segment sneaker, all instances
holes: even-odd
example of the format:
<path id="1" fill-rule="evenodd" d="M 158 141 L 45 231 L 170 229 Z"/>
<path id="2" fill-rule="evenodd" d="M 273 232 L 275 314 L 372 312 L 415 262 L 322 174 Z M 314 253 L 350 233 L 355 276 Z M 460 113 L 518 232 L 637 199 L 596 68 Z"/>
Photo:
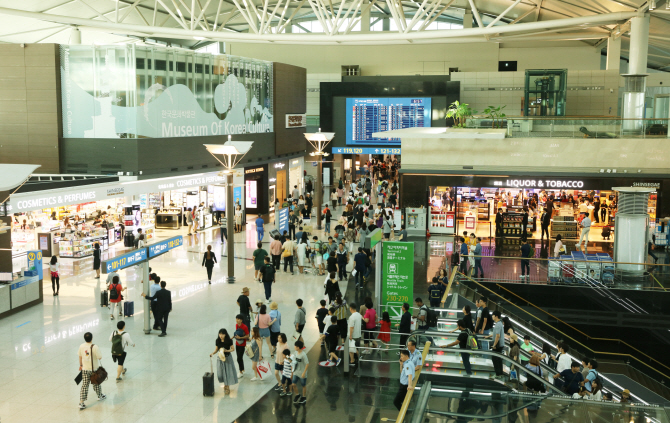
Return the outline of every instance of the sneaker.
<path id="1" fill-rule="evenodd" d="M 257 381 L 260 379 L 255 376 L 249 380 L 252 381 Z"/>
<path id="2" fill-rule="evenodd" d="M 336 367 L 337 365 L 338 367 L 341 362 L 342 360 L 343 359 L 339 358 L 336 363 Z"/>
<path id="3" fill-rule="evenodd" d="M 296 395 L 294 398 L 293 402 L 295 403 L 299 403 L 297 402 L 299 401 L 301 397 L 300 395 Z"/>
<path id="4" fill-rule="evenodd" d="M 127 371 L 127 368 L 124 368 L 122 372 L 122 374 L 124 374 L 125 375 Z"/>
<path id="5" fill-rule="evenodd" d="M 298 402 L 298 403 L 302 404 L 306 403 L 306 397 L 304 396 L 302 396 Z"/>
<path id="6" fill-rule="evenodd" d="M 277 384 L 274 389 L 274 390 L 278 391 L 282 390 L 282 386 L 279 384 Z"/>
<path id="7" fill-rule="evenodd" d="M 110 317 L 111 320 L 114 320 L 114 316 L 112 314 Z"/>
<path id="8" fill-rule="evenodd" d="M 165 337 L 166 335 L 166 333 L 162 333 L 157 336 L 159 337 Z"/>
<path id="9" fill-rule="evenodd" d="M 79 409 L 82 410 L 86 408 L 86 405 L 84 403 L 80 403 L 79 405 Z"/>
<path id="10" fill-rule="evenodd" d="M 282 391 L 280 394 L 280 396 L 289 396 L 292 394 L 289 392 Z"/>
<path id="11" fill-rule="evenodd" d="M 106 398 L 107 397 L 103 394 L 101 394 L 98 398 L 99 401 L 105 400 Z"/>
<path id="12" fill-rule="evenodd" d="M 122 379 L 123 378 L 119 377 L 117 378 L 116 379 L 116 383 L 118 383 L 122 381 Z"/>
<path id="13" fill-rule="evenodd" d="M 239 379 L 244 377 L 244 373 L 242 372 L 243 373 L 238 373 L 237 378 L 238 376 L 238 380 Z"/>

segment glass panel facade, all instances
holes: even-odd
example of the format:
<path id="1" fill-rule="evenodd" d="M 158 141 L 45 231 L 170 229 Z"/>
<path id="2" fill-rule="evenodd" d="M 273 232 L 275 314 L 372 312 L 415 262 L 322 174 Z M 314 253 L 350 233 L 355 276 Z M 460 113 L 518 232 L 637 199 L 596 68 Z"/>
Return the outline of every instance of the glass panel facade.
<path id="1" fill-rule="evenodd" d="M 273 66 L 271 62 L 226 55 L 194 52 L 168 48 L 139 46 L 73 46 L 61 45 L 61 72 L 64 138 L 126 138 L 224 135 L 231 134 L 273 132 Z"/>

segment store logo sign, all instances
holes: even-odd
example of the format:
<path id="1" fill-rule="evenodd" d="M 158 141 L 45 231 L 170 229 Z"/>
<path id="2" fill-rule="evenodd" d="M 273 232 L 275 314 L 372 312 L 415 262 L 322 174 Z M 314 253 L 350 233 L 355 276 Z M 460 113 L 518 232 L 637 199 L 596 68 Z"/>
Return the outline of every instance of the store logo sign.
<path id="1" fill-rule="evenodd" d="M 295 166 L 299 165 L 299 159 L 294 159 L 296 160 L 291 161 L 291 165 L 297 165 Z"/>
<path id="2" fill-rule="evenodd" d="M 286 128 L 293 128 L 306 127 L 307 125 L 306 118 L 306 114 L 286 114 Z"/>
<path id="3" fill-rule="evenodd" d="M 283 162 L 279 162 L 274 165 L 274 167 L 278 169 L 282 169 L 285 165 Z"/>
<path id="4" fill-rule="evenodd" d="M 519 188 L 584 188 L 584 182 L 579 180 L 551 180 L 511 179 L 505 181 L 504 186 L 502 181 L 494 181 L 493 186 L 501 186 Z"/>
<path id="5" fill-rule="evenodd" d="M 257 168 L 246 169 L 245 171 L 245 174 L 249 174 L 256 173 L 264 171 L 264 168 L 262 167 L 259 167 Z"/>
<path id="6" fill-rule="evenodd" d="M 108 189 L 107 192 L 107 196 L 111 196 L 122 195 L 125 193 L 125 189 L 121 187 L 122 188 L 116 188 Z"/>
<path id="7" fill-rule="evenodd" d="M 653 188 L 660 189 L 660 182 L 633 182 L 632 186 L 635 187 L 640 187 Z"/>
<path id="8" fill-rule="evenodd" d="M 33 208 L 45 208 L 58 205 L 84 202 L 94 200 L 96 199 L 96 192 L 93 191 L 55 196 L 42 197 L 30 200 L 26 200 L 18 201 L 16 205 L 18 210 Z"/>

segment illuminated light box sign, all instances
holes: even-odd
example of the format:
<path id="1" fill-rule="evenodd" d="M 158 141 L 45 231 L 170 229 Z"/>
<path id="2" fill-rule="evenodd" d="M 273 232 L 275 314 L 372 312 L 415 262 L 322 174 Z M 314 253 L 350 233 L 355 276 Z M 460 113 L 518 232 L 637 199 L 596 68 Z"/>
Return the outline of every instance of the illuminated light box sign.
<path id="1" fill-rule="evenodd" d="M 332 147 L 332 154 L 382 154 L 397 155 L 401 155 L 401 148 L 392 148 L 386 147 L 368 148 L 346 147 Z"/>
<path id="2" fill-rule="evenodd" d="M 400 145 L 400 138 L 377 138 L 372 136 L 373 133 L 406 128 L 423 127 L 431 127 L 431 98 L 346 98 L 346 145 L 373 145 L 377 144 Z"/>
<path id="3" fill-rule="evenodd" d="M 148 258 L 153 258 L 162 254 L 166 253 L 171 250 L 179 247 L 183 245 L 183 236 L 177 236 L 154 244 L 153 244 L 148 247 Z"/>
<path id="4" fill-rule="evenodd" d="M 103 273 L 108 273 L 126 268 L 132 266 L 136 265 L 141 262 L 147 259 L 147 248 L 143 248 L 113 258 L 102 262 L 102 267 Z"/>
<path id="5" fill-rule="evenodd" d="M 494 181 L 493 186 L 500 186 L 518 188 L 563 188 L 578 189 L 584 187 L 584 182 L 580 180 L 556 180 L 534 179 L 509 179 L 505 181 Z"/>

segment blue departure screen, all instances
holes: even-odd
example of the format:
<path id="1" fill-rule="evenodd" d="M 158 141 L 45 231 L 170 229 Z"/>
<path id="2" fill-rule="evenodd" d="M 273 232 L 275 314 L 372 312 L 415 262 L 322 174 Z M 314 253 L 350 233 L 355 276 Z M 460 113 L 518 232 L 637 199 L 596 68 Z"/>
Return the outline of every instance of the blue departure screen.
<path id="1" fill-rule="evenodd" d="M 347 109 L 346 114 L 347 123 L 346 128 L 346 145 L 400 145 L 400 138 L 376 138 L 371 135 L 376 132 L 415 127 L 431 127 L 431 98 L 346 98 L 346 105 Z"/>

